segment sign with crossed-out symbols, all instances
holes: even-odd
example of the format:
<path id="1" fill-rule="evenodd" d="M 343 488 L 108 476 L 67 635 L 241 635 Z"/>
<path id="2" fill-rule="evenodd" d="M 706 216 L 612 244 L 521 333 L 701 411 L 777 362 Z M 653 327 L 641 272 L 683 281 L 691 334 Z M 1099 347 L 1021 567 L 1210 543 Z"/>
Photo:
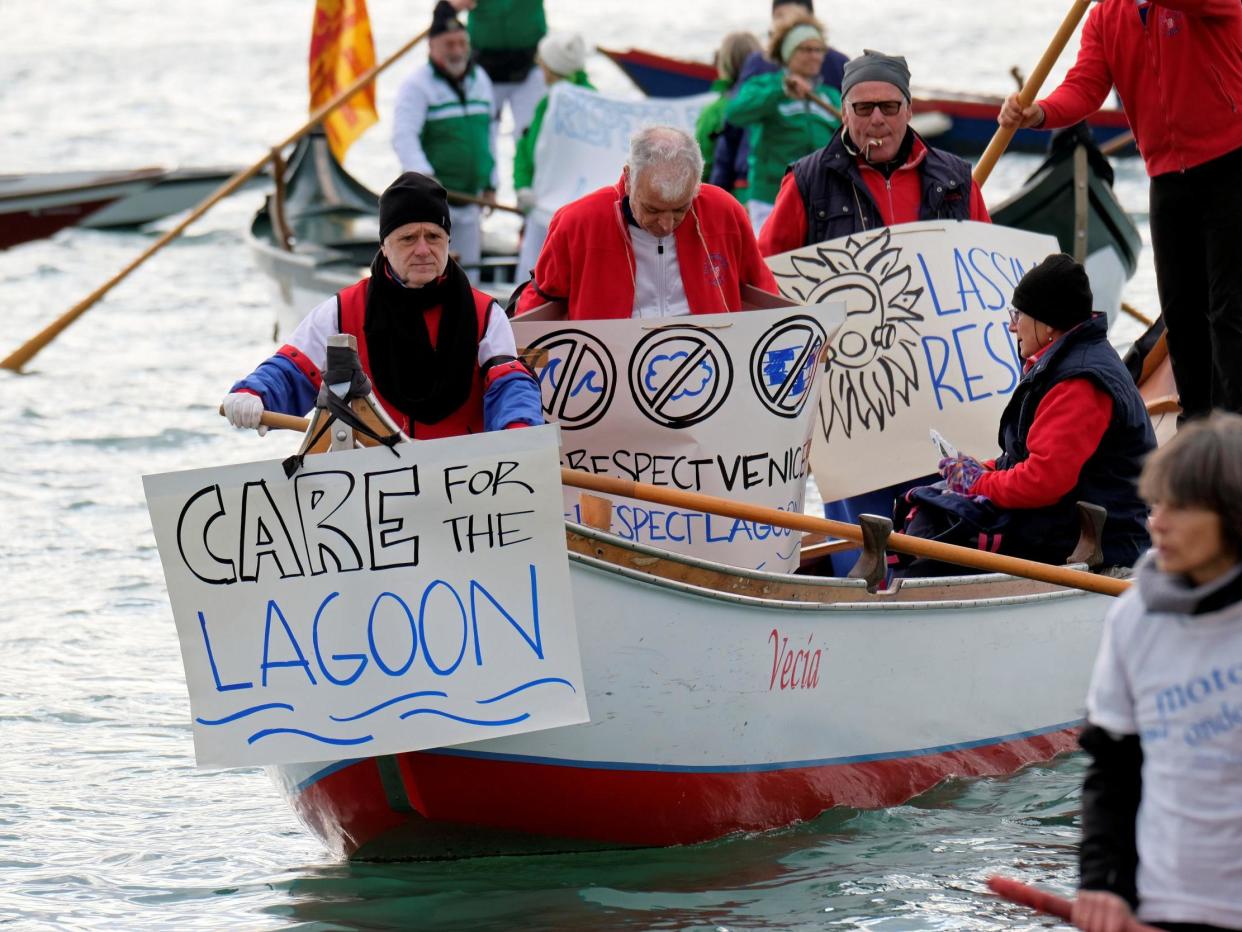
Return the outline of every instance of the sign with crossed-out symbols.
<path id="1" fill-rule="evenodd" d="M 803 509 L 814 405 L 827 344 L 844 316 L 844 307 L 826 304 L 666 319 L 553 322 L 515 319 L 513 324 L 519 345 L 548 351 L 540 373 L 545 414 L 562 427 L 561 465 L 571 468 L 794 511 Z M 799 537 L 786 529 L 673 507 L 619 498 L 613 501 L 611 530 L 623 538 L 724 563 L 781 572 L 798 565 Z M 579 522 L 581 511 L 577 490 L 566 490 L 566 519 Z"/>

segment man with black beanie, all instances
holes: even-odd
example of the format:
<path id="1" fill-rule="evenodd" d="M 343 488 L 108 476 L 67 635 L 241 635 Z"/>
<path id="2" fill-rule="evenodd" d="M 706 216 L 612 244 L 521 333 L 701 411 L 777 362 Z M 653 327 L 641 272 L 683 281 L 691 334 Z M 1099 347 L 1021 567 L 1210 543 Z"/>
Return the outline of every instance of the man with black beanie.
<path id="1" fill-rule="evenodd" d="M 1076 546 L 1080 527 L 1076 506 L 1079 501 L 1099 505 L 1108 512 L 1101 541 L 1105 566 L 1131 566 L 1149 546 L 1145 506 L 1137 492 L 1137 480 L 1145 457 L 1156 445 L 1147 411 L 1131 376 L 1108 341 L 1106 315 L 1093 311 L 1093 297 L 1085 268 L 1066 254 L 1053 254 L 1027 272 L 1013 292 L 1009 326 L 1024 362 L 1024 373 L 1003 411 L 998 434 L 1002 455 L 985 463 L 963 454 L 942 459 L 939 465 L 948 492 L 930 499 L 918 489 L 911 494 L 926 522 L 936 509 L 953 516 L 959 506 L 977 519 L 981 510 L 978 497 L 984 497 L 995 528 L 991 546 L 997 552 L 1058 564 L 1065 562 Z M 962 570 L 916 561 L 902 575 L 934 575 Z M 982 547 L 977 533 L 973 539 L 953 542 Z M 919 534 L 923 528 L 912 523 L 906 530 Z"/>
<path id="2" fill-rule="evenodd" d="M 361 365 L 372 381 L 377 400 L 412 439 L 428 439 L 543 423 L 540 389 L 531 372 L 516 357 L 515 339 L 507 317 L 491 297 L 472 288 L 465 274 L 448 253 L 452 222 L 444 188 L 431 177 L 406 171 L 380 197 L 380 247 L 373 260 L 371 274 L 316 307 L 295 330 L 288 343 L 232 388 L 223 403 L 224 413 L 235 427 L 258 428 L 264 410 L 300 415 L 315 407 L 330 336 L 346 332 L 356 338 Z"/>

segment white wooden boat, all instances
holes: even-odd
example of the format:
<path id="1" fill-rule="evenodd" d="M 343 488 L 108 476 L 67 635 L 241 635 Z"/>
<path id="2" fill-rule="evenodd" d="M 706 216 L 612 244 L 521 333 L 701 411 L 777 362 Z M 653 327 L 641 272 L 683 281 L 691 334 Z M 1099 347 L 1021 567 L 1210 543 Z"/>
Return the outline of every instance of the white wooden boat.
<path id="1" fill-rule="evenodd" d="M 768 574 L 726 567 L 630 543 L 581 526 L 568 526 L 574 599 L 591 723 L 395 756 L 270 768 L 275 780 L 303 821 L 338 855 L 358 859 L 422 859 L 689 843 L 811 819 L 832 806 L 877 807 L 899 804 L 949 778 L 1004 774 L 1072 749 L 1108 597 L 997 575 L 909 581 L 892 593 L 869 594 L 863 581 Z"/>
<path id="2" fill-rule="evenodd" d="M 150 188 L 165 172 L 157 167 L 128 171 L 76 171 L 14 175 L 0 175 L 0 249 L 50 236 L 62 228 L 72 225 L 120 200 Z"/>

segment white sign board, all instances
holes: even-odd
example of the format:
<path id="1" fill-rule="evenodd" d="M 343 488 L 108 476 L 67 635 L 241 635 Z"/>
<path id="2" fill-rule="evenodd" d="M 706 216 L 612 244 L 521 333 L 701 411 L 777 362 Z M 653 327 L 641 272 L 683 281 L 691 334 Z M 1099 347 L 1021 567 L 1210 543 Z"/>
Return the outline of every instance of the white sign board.
<path id="1" fill-rule="evenodd" d="M 290 479 L 279 460 L 143 477 L 146 495 L 179 636 L 190 696 L 196 754 L 199 766 L 243 766 L 383 755 L 588 721 L 571 599 L 561 505 L 555 426 L 315 455 Z"/>
<path id="2" fill-rule="evenodd" d="M 984 460 L 998 454 L 997 433 L 1001 414 L 1024 369 L 1007 324 L 1012 291 L 1025 271 L 1059 248 L 1056 238 L 983 223 L 939 221 L 897 225 L 810 246 L 767 259 L 783 294 L 795 302 L 844 301 L 847 308 L 845 323 L 833 340 L 822 385 L 811 453 L 811 466 L 823 500 L 831 501 L 934 473 L 939 457 L 928 436 L 933 427 L 960 451 Z"/>
<path id="3" fill-rule="evenodd" d="M 546 224 L 556 209 L 597 189 L 617 182 L 628 155 L 631 135 L 646 126 L 667 125 L 684 129 L 693 136 L 699 112 L 717 96 L 705 94 L 682 98 L 614 99 L 562 81 L 550 89 L 547 109 L 535 150 L 535 174 L 533 188 L 536 199 L 535 217 Z"/>
<path id="4" fill-rule="evenodd" d="M 550 323 L 514 320 L 518 344 L 547 354 L 539 370 L 545 415 L 562 427 L 561 464 L 573 469 L 796 512 L 802 512 L 815 401 L 824 348 L 845 312 L 839 305 L 680 317 L 657 322 L 631 319 Z M 800 533 L 763 523 L 723 517 L 689 509 L 618 498 L 612 510 L 611 531 L 625 539 L 733 565 L 784 573 L 798 564 Z M 566 487 L 566 519 L 579 522 L 583 519 L 577 491 Z"/>

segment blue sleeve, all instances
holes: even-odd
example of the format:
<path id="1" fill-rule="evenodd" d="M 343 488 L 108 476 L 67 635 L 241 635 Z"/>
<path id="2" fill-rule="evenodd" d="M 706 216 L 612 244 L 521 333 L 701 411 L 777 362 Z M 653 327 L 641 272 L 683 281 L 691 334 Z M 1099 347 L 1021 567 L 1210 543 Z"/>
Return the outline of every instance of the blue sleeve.
<path id="1" fill-rule="evenodd" d="M 739 87 L 748 79 L 756 75 L 763 74 L 778 70 L 778 66 L 767 58 L 762 51 L 754 51 L 744 61 L 734 86 Z"/>
<path id="2" fill-rule="evenodd" d="M 821 76 L 823 83 L 840 91 L 843 78 L 844 65 L 849 60 L 847 56 L 835 49 L 830 48 L 821 67 Z"/>
<path id="3" fill-rule="evenodd" d="M 234 392 L 247 388 L 260 396 L 266 410 L 293 415 L 304 415 L 314 407 L 318 394 L 318 389 L 296 364 L 278 352 L 267 359 L 251 374 L 233 385 L 230 391 Z"/>
<path id="4" fill-rule="evenodd" d="M 738 177 L 736 167 L 736 149 L 744 141 L 745 130 L 725 122 L 722 130 L 718 136 L 715 144 L 709 182 L 731 192 Z"/>
<path id="5" fill-rule="evenodd" d="M 538 382 L 525 371 L 511 371 L 497 378 L 487 389 L 483 400 L 484 430 L 500 430 L 515 422 L 521 422 L 533 427 L 544 424 L 541 394 Z"/>

